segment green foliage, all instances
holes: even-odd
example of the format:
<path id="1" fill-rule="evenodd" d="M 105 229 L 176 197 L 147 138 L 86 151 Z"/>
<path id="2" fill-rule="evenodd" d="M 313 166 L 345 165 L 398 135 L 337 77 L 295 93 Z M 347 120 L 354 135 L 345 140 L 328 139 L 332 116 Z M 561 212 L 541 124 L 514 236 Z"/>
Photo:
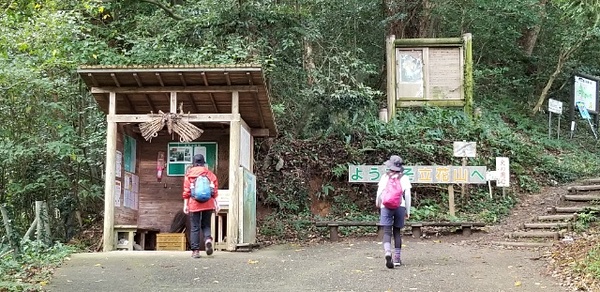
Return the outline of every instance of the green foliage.
<path id="1" fill-rule="evenodd" d="M 600 279 L 600 245 L 596 245 L 589 250 L 583 262 L 576 264 L 576 269 L 580 269 L 586 274 L 590 274 L 596 279 Z"/>
<path id="2" fill-rule="evenodd" d="M 75 251 L 73 248 L 59 243 L 49 247 L 36 241 L 26 241 L 22 246 L 22 251 L 21 255 L 18 259 L 14 258 L 12 253 L 8 252 L 8 247 L 0 244 L 0 290 L 5 291 L 39 291 L 48 283 L 51 277 L 53 268 L 62 263 L 65 258 Z"/>
<path id="3" fill-rule="evenodd" d="M 574 229 L 578 231 L 584 231 L 591 227 L 594 223 L 598 222 L 599 220 L 600 211 L 588 209 L 581 212 L 579 212 L 578 211 L 576 220 L 574 223 Z"/>

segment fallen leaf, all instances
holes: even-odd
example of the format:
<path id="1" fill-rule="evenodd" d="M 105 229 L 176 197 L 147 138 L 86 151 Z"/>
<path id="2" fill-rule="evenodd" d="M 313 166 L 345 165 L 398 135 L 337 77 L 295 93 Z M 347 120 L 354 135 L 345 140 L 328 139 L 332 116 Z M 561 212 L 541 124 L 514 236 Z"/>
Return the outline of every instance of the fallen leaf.
<path id="1" fill-rule="evenodd" d="M 516 281 L 514 285 L 516 286 L 514 287 L 520 287 L 522 285 L 521 281 Z"/>
<path id="2" fill-rule="evenodd" d="M 260 261 L 257 260 L 248 260 L 248 264 L 256 264 Z"/>
<path id="3" fill-rule="evenodd" d="M 95 264 L 95 266 L 101 266 L 101 264 Z"/>

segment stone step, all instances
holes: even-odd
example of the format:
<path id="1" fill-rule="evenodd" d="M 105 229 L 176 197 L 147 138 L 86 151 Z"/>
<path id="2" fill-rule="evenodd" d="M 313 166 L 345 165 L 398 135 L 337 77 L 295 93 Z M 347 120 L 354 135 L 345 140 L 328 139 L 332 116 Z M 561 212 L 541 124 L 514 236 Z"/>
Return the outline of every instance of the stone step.
<path id="1" fill-rule="evenodd" d="M 593 191 L 600 190 L 600 184 L 598 185 L 586 185 L 572 186 L 567 188 L 568 191 L 571 192 L 578 192 L 589 191 Z"/>
<path id="2" fill-rule="evenodd" d="M 587 211 L 585 210 L 596 211 L 600 211 L 600 206 L 594 205 L 590 205 L 588 206 L 580 206 L 560 207 L 551 207 L 547 208 L 547 212 L 550 214 L 565 213 L 579 213 Z"/>
<path id="3" fill-rule="evenodd" d="M 571 225 L 570 223 L 562 222 L 556 222 L 554 223 L 524 223 L 522 226 L 523 229 L 555 229 L 566 228 L 569 230 L 571 229 Z"/>
<path id="4" fill-rule="evenodd" d="M 576 214 L 558 214 L 556 215 L 543 215 L 535 217 L 534 219 L 538 221 L 562 221 L 573 220 L 577 218 Z"/>
<path id="5" fill-rule="evenodd" d="M 581 181 L 582 184 L 591 185 L 596 184 L 600 184 L 600 178 L 591 178 L 587 179 Z"/>
<path id="6" fill-rule="evenodd" d="M 490 244 L 503 246 L 522 247 L 549 247 L 553 246 L 554 242 L 527 242 L 517 241 L 513 242 L 511 241 L 501 241 L 503 242 L 497 241 L 495 241 Z"/>
<path id="7" fill-rule="evenodd" d="M 559 240 L 560 236 L 560 232 L 546 231 L 514 231 L 516 232 L 507 233 L 506 232 L 505 237 L 512 238 L 552 238 L 555 240 Z"/>
<path id="8" fill-rule="evenodd" d="M 563 200 L 570 201 L 577 201 L 581 202 L 592 201 L 600 201 L 600 195 L 563 195 L 562 198 Z"/>

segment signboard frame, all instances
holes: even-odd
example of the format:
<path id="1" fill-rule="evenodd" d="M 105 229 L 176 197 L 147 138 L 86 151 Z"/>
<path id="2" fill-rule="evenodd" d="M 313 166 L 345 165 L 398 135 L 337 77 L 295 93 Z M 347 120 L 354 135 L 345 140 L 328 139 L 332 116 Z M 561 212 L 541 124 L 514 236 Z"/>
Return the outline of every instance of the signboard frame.
<path id="1" fill-rule="evenodd" d="M 577 101 L 583 101 L 589 114 L 594 114 L 593 120 L 597 130 L 600 114 L 600 104 L 599 100 L 600 94 L 600 77 L 598 77 L 582 73 L 574 73 L 571 82 L 572 88 L 570 102 L 570 117 L 571 121 L 575 121 L 575 113 L 577 110 Z M 584 93 L 586 86 L 583 84 L 589 84 L 590 81 L 594 84 L 589 86 L 588 88 L 594 86 L 596 87 L 590 92 Z M 582 100 L 582 96 L 587 94 L 591 94 L 588 101 Z M 591 122 L 592 119 L 588 120 Z"/>
<path id="2" fill-rule="evenodd" d="M 435 165 L 416 165 L 414 166 L 404 166 L 405 170 L 403 174 L 408 176 L 411 183 L 418 184 L 452 184 L 456 183 L 479 184 L 487 184 L 487 166 L 457 166 Z M 385 165 L 349 165 L 348 172 L 348 181 L 351 183 L 377 183 L 386 171 Z"/>

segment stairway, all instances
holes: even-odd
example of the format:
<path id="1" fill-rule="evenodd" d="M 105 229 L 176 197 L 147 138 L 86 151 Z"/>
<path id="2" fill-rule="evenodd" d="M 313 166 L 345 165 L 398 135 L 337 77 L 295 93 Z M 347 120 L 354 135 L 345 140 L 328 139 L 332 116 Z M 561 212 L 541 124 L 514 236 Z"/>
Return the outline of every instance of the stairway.
<path id="1" fill-rule="evenodd" d="M 530 223 L 521 224 L 516 231 L 508 232 L 503 235 L 508 241 L 493 243 L 498 245 L 524 247 L 540 247 L 551 246 L 555 243 L 561 240 L 571 240 L 575 235 L 574 228 L 574 224 L 578 217 L 578 213 L 580 213 L 587 209 L 600 210 L 600 178 L 594 178 L 581 181 L 576 185 L 567 188 L 568 193 L 560 196 L 560 199 L 555 206 L 548 207 L 545 214 L 534 214 Z"/>

